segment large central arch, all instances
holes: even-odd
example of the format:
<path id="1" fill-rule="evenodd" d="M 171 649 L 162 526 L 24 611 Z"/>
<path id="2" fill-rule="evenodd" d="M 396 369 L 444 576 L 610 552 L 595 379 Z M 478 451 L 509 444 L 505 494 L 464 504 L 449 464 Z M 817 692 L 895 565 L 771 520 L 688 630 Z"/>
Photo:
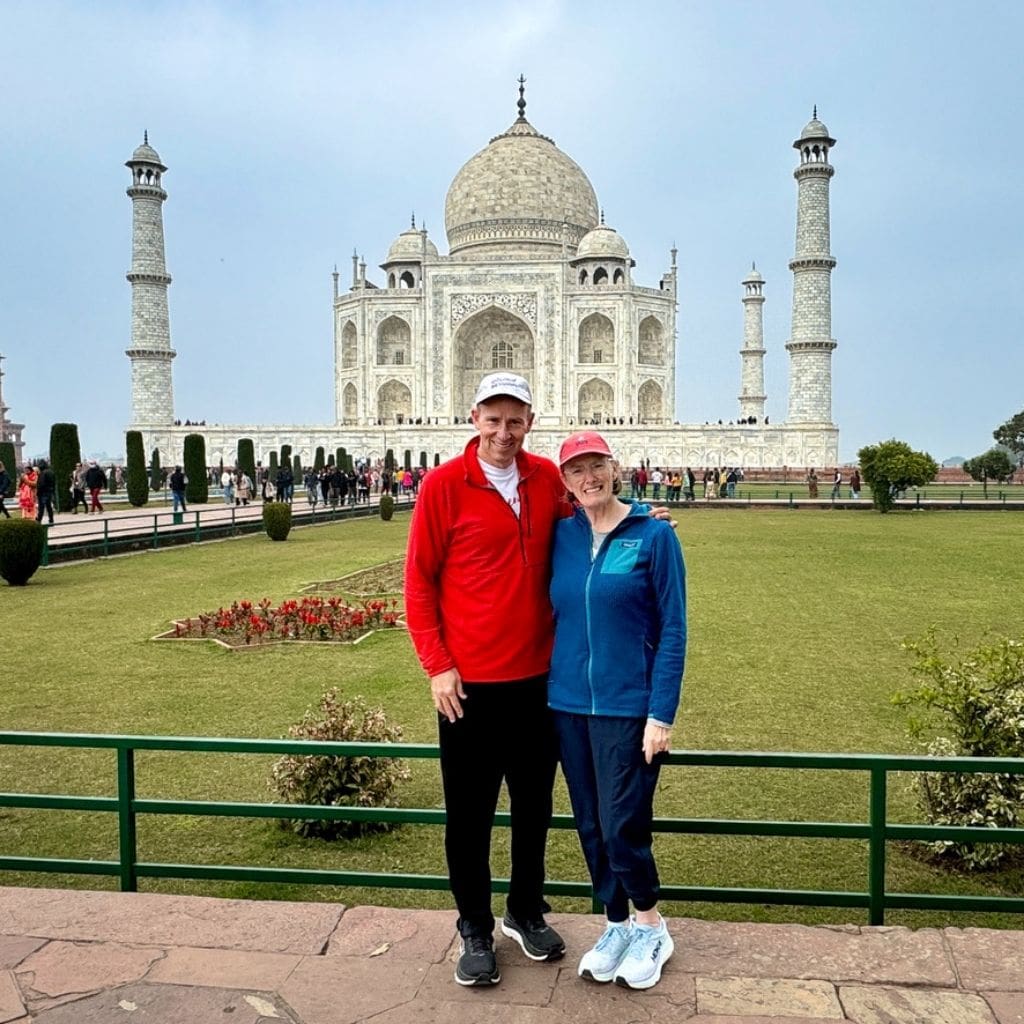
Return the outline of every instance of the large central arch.
<path id="1" fill-rule="evenodd" d="M 535 344 L 533 333 L 527 323 L 507 310 L 491 306 L 467 318 L 456 331 L 453 349 L 453 415 L 462 418 L 468 415 L 481 377 L 495 369 L 509 369 L 523 376 L 533 384 L 534 352 Z"/>

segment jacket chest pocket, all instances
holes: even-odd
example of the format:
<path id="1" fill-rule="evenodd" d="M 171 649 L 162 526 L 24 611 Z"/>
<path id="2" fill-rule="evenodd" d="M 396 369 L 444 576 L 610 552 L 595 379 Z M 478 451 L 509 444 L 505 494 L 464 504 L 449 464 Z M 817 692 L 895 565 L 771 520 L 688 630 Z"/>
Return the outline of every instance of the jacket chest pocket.
<path id="1" fill-rule="evenodd" d="M 643 543 L 637 539 L 613 539 L 608 544 L 601 570 L 601 574 L 625 574 L 630 572 L 635 568 Z"/>

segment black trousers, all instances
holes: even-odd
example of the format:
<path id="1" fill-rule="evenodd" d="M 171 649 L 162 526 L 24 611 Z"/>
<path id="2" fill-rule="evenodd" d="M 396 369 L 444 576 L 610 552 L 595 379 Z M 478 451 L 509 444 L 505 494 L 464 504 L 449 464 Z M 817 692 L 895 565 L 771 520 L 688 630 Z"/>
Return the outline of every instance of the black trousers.
<path id="1" fill-rule="evenodd" d="M 546 675 L 512 682 L 494 683 L 463 683 L 468 697 L 462 702 L 464 717 L 452 723 L 439 714 L 440 760 L 447 818 L 445 845 L 451 888 L 459 914 L 458 929 L 463 936 L 493 933 L 495 921 L 491 907 L 490 848 L 494 817 L 502 781 L 507 785 L 510 800 L 512 865 L 507 908 L 516 919 L 536 917 L 549 909 L 541 894 L 545 875 L 545 848 L 552 811 L 552 792 L 557 762 L 557 744 L 547 703 Z"/>

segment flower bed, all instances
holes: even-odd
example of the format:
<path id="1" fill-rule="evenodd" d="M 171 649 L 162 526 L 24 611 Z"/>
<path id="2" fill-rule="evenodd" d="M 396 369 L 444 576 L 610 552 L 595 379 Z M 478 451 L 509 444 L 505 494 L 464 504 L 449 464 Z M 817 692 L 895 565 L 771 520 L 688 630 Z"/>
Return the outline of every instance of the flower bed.
<path id="1" fill-rule="evenodd" d="M 173 628 L 154 639 L 210 639 L 232 649 L 242 649 L 287 641 L 355 643 L 377 630 L 397 628 L 400 624 L 396 601 L 371 600 L 354 607 L 337 597 L 325 598 L 311 596 L 298 599 L 289 599 L 274 607 L 267 597 L 255 603 L 246 600 L 234 602 L 228 607 L 175 622 Z"/>
<path id="2" fill-rule="evenodd" d="M 387 562 L 356 571 L 340 578 L 312 583 L 301 589 L 303 593 L 324 593 L 339 592 L 361 597 L 383 594 L 401 594 L 404 586 L 404 559 Z"/>

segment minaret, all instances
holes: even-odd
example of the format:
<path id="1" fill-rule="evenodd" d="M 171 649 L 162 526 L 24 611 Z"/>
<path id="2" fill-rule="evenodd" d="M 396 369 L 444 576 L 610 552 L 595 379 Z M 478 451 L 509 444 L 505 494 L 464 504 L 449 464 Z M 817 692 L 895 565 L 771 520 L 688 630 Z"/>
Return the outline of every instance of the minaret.
<path id="1" fill-rule="evenodd" d="M 132 312 L 131 345 L 126 352 L 132 363 L 132 425 L 171 425 L 173 418 L 172 361 L 175 355 L 170 342 L 167 288 L 171 281 L 165 265 L 162 204 L 168 196 L 161 186 L 161 174 L 167 170 L 156 151 L 149 145 L 147 132 L 143 144 L 136 149 L 126 165 L 132 173 L 132 183 L 127 192 L 133 203 L 132 264 L 126 276 L 132 287 Z"/>
<path id="2" fill-rule="evenodd" d="M 759 424 L 763 422 L 766 397 L 764 381 L 763 308 L 764 301 L 762 276 L 756 269 L 756 265 L 752 265 L 752 270 L 742 282 L 745 292 L 743 299 L 744 311 L 744 336 L 741 351 L 741 370 L 740 419 L 745 420 L 753 416 Z"/>
<path id="3" fill-rule="evenodd" d="M 824 124 L 818 120 L 815 106 L 813 117 L 793 145 L 800 153 L 800 162 L 794 174 L 798 184 L 798 206 L 795 258 L 788 264 L 793 273 L 792 335 L 786 347 L 790 357 L 788 423 L 831 425 L 831 355 L 837 344 L 831 337 L 831 302 L 830 277 L 836 261 L 830 253 L 829 188 L 834 169 L 829 162 L 829 151 L 835 144 Z"/>

